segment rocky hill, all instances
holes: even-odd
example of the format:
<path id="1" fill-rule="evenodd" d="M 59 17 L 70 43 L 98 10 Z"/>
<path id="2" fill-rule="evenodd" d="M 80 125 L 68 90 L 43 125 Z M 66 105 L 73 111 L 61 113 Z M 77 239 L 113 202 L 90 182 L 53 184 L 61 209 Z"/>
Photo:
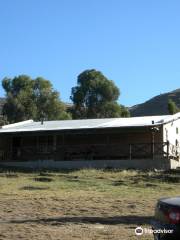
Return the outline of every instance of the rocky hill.
<path id="1" fill-rule="evenodd" d="M 169 114 L 167 106 L 168 106 L 168 100 L 171 99 L 175 102 L 178 107 L 180 108 L 180 88 L 170 92 L 166 93 L 156 96 L 145 102 L 144 103 L 135 105 L 129 108 L 130 114 L 131 112 L 131 117 L 138 116 L 142 116 L 161 115 L 165 115 Z M 2 113 L 2 108 L 5 102 L 5 98 L 1 97 L 0 98 L 0 116 Z M 67 109 L 73 105 L 69 103 L 65 103 Z"/>
<path id="2" fill-rule="evenodd" d="M 168 111 L 168 99 L 172 99 L 180 109 L 180 88 L 170 92 L 158 95 L 147 101 L 141 104 L 136 105 L 129 108 L 129 110 L 131 114 L 132 118 L 134 116 L 141 116 L 160 115 L 165 115 L 169 114 Z"/>

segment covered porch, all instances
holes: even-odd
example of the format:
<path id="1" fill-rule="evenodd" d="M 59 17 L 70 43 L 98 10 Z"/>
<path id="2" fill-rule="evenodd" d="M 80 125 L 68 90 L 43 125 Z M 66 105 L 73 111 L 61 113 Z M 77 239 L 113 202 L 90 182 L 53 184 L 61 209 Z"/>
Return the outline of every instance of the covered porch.
<path id="1" fill-rule="evenodd" d="M 76 131 L 53 131 L 31 132 L 7 134 L 1 134 L 0 141 L 0 161 L 26 161 L 49 160 L 59 161 L 74 160 L 118 160 L 125 159 L 123 160 L 144 159 L 168 158 L 170 154 L 169 150 L 171 147 L 168 142 L 163 142 L 161 131 L 155 132 L 150 128 L 146 127 L 147 128 L 132 128 L 122 129 L 118 128 L 106 129 L 92 129 L 90 130 L 84 129 Z"/>

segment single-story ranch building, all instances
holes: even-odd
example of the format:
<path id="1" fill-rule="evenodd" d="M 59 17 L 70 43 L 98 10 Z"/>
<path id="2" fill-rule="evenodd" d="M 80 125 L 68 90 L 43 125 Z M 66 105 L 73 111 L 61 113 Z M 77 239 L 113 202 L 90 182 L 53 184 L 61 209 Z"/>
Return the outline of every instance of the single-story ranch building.
<path id="1" fill-rule="evenodd" d="M 33 122 L 33 120 L 30 120 L 8 125 L 2 126 L 0 130 L 0 165 L 28 167 L 33 168 L 67 168 L 71 169 L 76 168 L 86 168 L 90 167 L 99 168 L 114 168 L 167 169 L 176 168 L 180 166 L 180 112 L 174 115 L 122 118 L 102 119 L 69 120 Z"/>

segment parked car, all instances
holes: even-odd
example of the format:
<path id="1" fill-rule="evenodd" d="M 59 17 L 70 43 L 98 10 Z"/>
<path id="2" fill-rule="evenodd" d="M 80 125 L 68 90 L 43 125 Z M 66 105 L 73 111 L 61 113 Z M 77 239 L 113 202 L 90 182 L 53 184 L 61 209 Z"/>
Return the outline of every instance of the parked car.
<path id="1" fill-rule="evenodd" d="M 173 197 L 171 198 L 163 198 L 158 200 L 155 211 L 155 215 L 153 220 L 152 223 L 152 227 L 154 234 L 154 239 L 157 240 L 180 240 L 180 197 Z"/>

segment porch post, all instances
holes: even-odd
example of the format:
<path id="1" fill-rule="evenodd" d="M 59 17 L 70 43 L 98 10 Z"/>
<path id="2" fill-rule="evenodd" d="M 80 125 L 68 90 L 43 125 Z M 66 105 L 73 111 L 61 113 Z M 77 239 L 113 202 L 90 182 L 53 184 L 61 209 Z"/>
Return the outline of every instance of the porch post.
<path id="1" fill-rule="evenodd" d="M 129 144 L 129 158 L 131 161 L 132 157 L 132 146 L 133 145 Z"/>
<path id="2" fill-rule="evenodd" d="M 57 159 L 56 158 L 57 142 L 57 136 L 55 135 L 53 135 L 53 151 L 52 156 L 53 154 L 53 160 Z"/>
<path id="3" fill-rule="evenodd" d="M 154 146 L 154 131 L 152 131 L 152 157 L 154 161 L 154 149 L 155 151 Z"/>
<path id="4" fill-rule="evenodd" d="M 159 127 L 152 127 L 151 129 L 152 143 L 152 148 L 151 146 L 152 150 L 152 157 L 154 161 L 155 155 L 155 133 L 159 132 Z M 154 124 L 154 121 L 152 121 L 152 124 Z"/>
<path id="5" fill-rule="evenodd" d="M 57 136 L 55 135 L 53 135 L 53 150 L 56 151 L 56 149 L 57 143 L 56 145 L 57 141 Z"/>
<path id="6" fill-rule="evenodd" d="M 169 141 L 167 141 L 167 159 L 169 159 Z"/>

